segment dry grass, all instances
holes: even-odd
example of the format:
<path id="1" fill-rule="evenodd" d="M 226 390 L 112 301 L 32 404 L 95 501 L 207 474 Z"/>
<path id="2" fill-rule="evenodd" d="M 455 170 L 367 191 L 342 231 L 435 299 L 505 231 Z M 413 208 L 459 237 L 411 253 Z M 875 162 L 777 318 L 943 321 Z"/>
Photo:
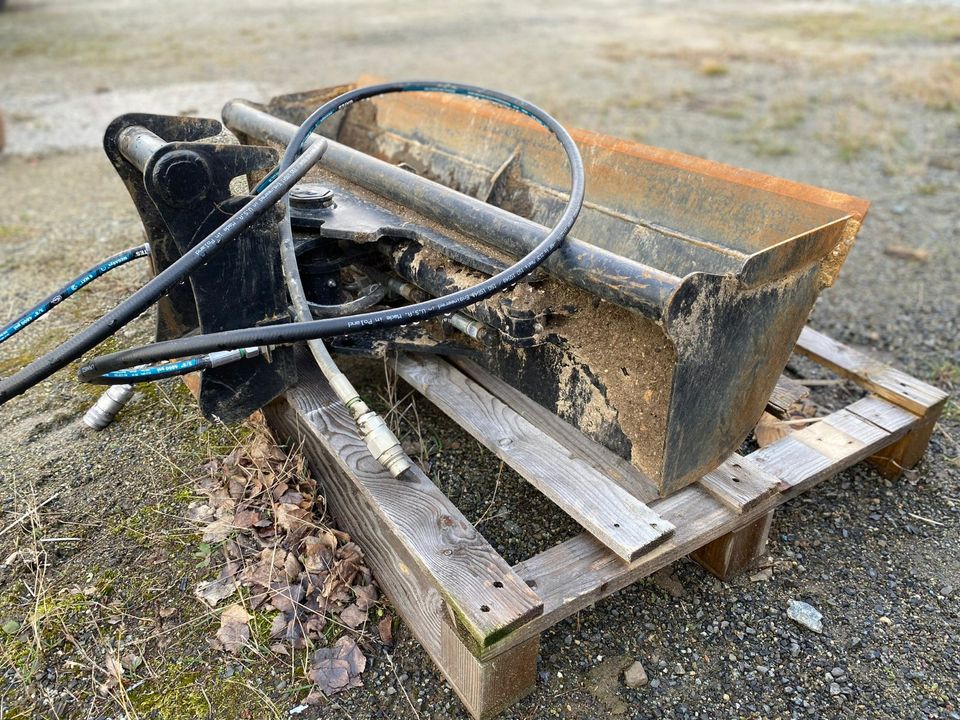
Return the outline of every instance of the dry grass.
<path id="1" fill-rule="evenodd" d="M 889 123 L 882 111 L 862 103 L 858 105 L 853 105 L 837 112 L 828 130 L 820 134 L 821 138 L 833 146 L 839 159 L 847 163 L 856 161 L 868 152 L 879 153 L 890 167 L 894 164 L 898 155 L 897 151 L 903 147 L 906 141 L 903 129 Z"/>
<path id="2" fill-rule="evenodd" d="M 728 65 L 719 59 L 715 58 L 704 58 L 700 63 L 698 69 L 699 73 L 706 77 L 717 77 L 726 75 L 730 72 Z"/>
<path id="3" fill-rule="evenodd" d="M 418 396 L 415 390 L 410 390 L 401 396 L 399 389 L 399 379 L 393 363 L 390 359 L 384 359 L 384 392 L 379 398 L 383 419 L 401 442 L 405 451 L 418 462 L 421 468 L 428 469 L 430 456 L 442 450 L 442 443 L 434 432 L 426 436 L 416 401 Z"/>
<path id="4" fill-rule="evenodd" d="M 918 70 L 914 68 L 893 75 L 892 82 L 894 91 L 897 96 L 922 104 L 927 109 L 939 111 L 960 111 L 960 61 L 950 58 Z"/>
<path id="5" fill-rule="evenodd" d="M 823 40 L 837 43 L 894 44 L 921 43 L 945 44 L 960 41 L 960 12 L 949 9 L 914 7 L 909 8 L 880 6 L 867 9 L 833 10 L 793 12 L 762 17 L 756 24 L 755 29 L 780 31 L 803 40 Z"/>

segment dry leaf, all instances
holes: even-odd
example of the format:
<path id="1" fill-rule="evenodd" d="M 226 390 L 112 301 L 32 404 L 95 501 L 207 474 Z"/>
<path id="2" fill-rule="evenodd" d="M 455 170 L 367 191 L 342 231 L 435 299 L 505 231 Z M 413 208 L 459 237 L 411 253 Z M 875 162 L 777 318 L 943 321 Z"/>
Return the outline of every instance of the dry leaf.
<path id="1" fill-rule="evenodd" d="M 765 447 L 775 442 L 788 435 L 792 432 L 791 427 L 788 423 L 782 422 L 769 412 L 764 412 L 754 429 L 754 436 L 757 442 L 760 447 Z"/>
<path id="2" fill-rule="evenodd" d="M 351 629 L 354 629 L 367 621 L 367 615 L 366 611 L 362 610 L 355 604 L 351 604 L 340 613 L 340 618 L 344 625 Z"/>
<path id="3" fill-rule="evenodd" d="M 315 691 L 311 691 L 303 700 L 303 704 L 309 705 L 316 706 L 322 705 L 326 703 L 326 699 L 324 695 L 320 693 Z"/>
<path id="4" fill-rule="evenodd" d="M 252 527 L 261 520 L 261 515 L 257 510 L 241 509 L 236 512 L 233 522 L 234 527 L 241 529 L 247 529 Z"/>
<path id="5" fill-rule="evenodd" d="M 318 536 L 309 536 L 303 539 L 301 546 L 301 561 L 308 572 L 315 573 L 329 569 L 335 558 L 336 540 L 332 533 L 323 530 Z"/>
<path id="6" fill-rule="evenodd" d="M 392 630 L 393 618 L 391 615 L 385 615 L 377 624 L 378 633 L 383 644 L 387 646 L 393 646 L 394 642 L 393 637 L 393 628 Z"/>
<path id="7" fill-rule="evenodd" d="M 324 659 L 314 663 L 308 676 L 326 696 L 332 695 L 351 687 L 350 664 L 344 660 L 332 659 Z M 360 685 L 359 681 L 355 684 Z"/>
<path id="8" fill-rule="evenodd" d="M 342 636 L 332 648 L 322 648 L 313 653 L 311 671 L 307 674 L 324 694 L 331 695 L 346 689 L 361 686 L 360 674 L 365 670 L 366 660 L 353 639 L 348 636 Z"/>
<path id="9" fill-rule="evenodd" d="M 291 552 L 287 554 L 284 563 L 284 568 L 288 582 L 292 583 L 298 580 L 303 569 L 303 567 L 300 563 L 295 554 Z"/>
<path id="10" fill-rule="evenodd" d="M 884 252 L 887 255 L 899 259 L 918 262 L 925 263 L 929 260 L 930 254 L 928 250 L 901 245 L 892 244 L 885 247 Z"/>
<path id="11" fill-rule="evenodd" d="M 271 640 L 281 637 L 285 634 L 290 618 L 288 614 L 280 612 L 273 619 L 271 626 L 270 635 Z"/>
<path id="12" fill-rule="evenodd" d="M 312 637 L 318 638 L 327 624 L 326 618 L 320 614 L 310 614 L 305 626 L 306 633 Z"/>
<path id="13" fill-rule="evenodd" d="M 673 572 L 672 568 L 668 566 L 657 571 L 652 577 L 654 584 L 667 592 L 672 597 L 678 599 L 686 597 L 686 591 L 679 579 Z"/>
<path id="14" fill-rule="evenodd" d="M 116 659 L 112 654 L 106 654 L 104 661 L 104 670 L 109 677 L 119 680 L 119 679 L 124 673 L 124 669 L 121 662 Z"/>
<path id="15" fill-rule="evenodd" d="M 267 548 L 260 553 L 257 560 L 247 566 L 241 574 L 241 581 L 247 585 L 257 585 L 268 589 L 275 583 L 286 581 L 286 572 L 284 568 L 287 552 L 281 549 L 275 549 Z"/>
<path id="16" fill-rule="evenodd" d="M 251 617 L 241 604 L 233 604 L 225 609 L 221 616 L 221 626 L 216 634 L 216 648 L 236 654 L 247 644 L 250 638 L 250 629 L 248 624 Z"/>
<path id="17" fill-rule="evenodd" d="M 187 517 L 192 521 L 199 524 L 206 524 L 214 521 L 215 517 L 215 510 L 208 503 L 201 501 L 194 501 L 189 504 L 187 508 Z"/>
<path id="18" fill-rule="evenodd" d="M 378 598 L 378 594 L 375 586 L 371 585 L 359 585 L 352 588 L 356 599 L 355 601 L 358 608 L 365 611 L 368 610 L 376 604 Z"/>
<path id="19" fill-rule="evenodd" d="M 223 542 L 234 531 L 234 516 L 230 514 L 214 521 L 205 527 L 203 537 L 203 541 L 207 543 Z"/>
<path id="20" fill-rule="evenodd" d="M 287 457 L 264 431 L 258 433 L 219 462 L 213 461 L 204 466 L 205 475 L 196 482 L 208 500 L 192 507 L 192 516 L 205 525 L 205 541 L 213 543 L 225 541 L 221 551 L 226 562 L 219 579 L 199 584 L 195 594 L 212 607 L 233 594 L 238 583 L 250 588 L 248 608 L 256 608 L 267 602 L 280 612 L 273 618 L 270 634 L 274 653 L 288 654 L 292 648 L 305 648 L 310 641 L 324 643 L 323 633 L 331 615 L 340 615 L 339 621 L 354 627 L 368 621 L 367 611 L 376 604 L 379 594 L 363 561 L 363 553 L 346 532 L 316 526 L 314 518 L 323 513 L 323 497 L 317 497 L 317 485 L 300 453 Z M 318 683 L 331 692 L 358 685 L 365 659 L 351 639 L 344 639 L 328 656 L 317 658 Z M 249 615 L 240 606 L 230 606 L 221 617 L 221 625 L 211 647 L 237 653 L 250 640 Z"/>
<path id="21" fill-rule="evenodd" d="M 227 574 L 224 574 L 216 580 L 200 582 L 195 589 L 195 595 L 211 607 L 215 607 L 219 602 L 233 595 L 236 589 L 236 583 L 233 577 Z"/>
<path id="22" fill-rule="evenodd" d="M 276 586 L 270 596 L 269 601 L 274 608 L 282 612 L 292 613 L 296 611 L 297 605 L 303 600 L 304 594 L 304 590 L 302 586 L 298 584 L 294 585 Z"/>
<path id="23" fill-rule="evenodd" d="M 305 526 L 309 526 L 309 522 L 312 514 L 309 510 L 305 510 L 294 504 L 279 504 L 276 509 L 276 520 L 278 525 L 289 532 L 294 532 Z"/>

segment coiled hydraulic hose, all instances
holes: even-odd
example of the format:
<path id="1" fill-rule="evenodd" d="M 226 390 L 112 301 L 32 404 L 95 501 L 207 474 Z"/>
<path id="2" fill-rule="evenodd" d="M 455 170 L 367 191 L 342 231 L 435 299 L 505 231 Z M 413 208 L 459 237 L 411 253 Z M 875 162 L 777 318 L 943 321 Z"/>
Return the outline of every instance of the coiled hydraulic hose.
<path id="1" fill-rule="evenodd" d="M 208 352 L 250 346 L 273 346 L 330 337 L 359 331 L 415 324 L 435 316 L 449 314 L 512 286 L 543 262 L 562 242 L 572 228 L 582 206 L 585 184 L 583 163 L 575 143 L 567 132 L 557 121 L 534 105 L 501 93 L 467 85 L 416 81 L 387 83 L 356 89 L 333 99 L 316 110 L 300 127 L 288 146 L 280 166 L 255 188 L 264 194 L 273 187 L 275 180 L 290 170 L 282 170 L 298 152 L 318 124 L 340 109 L 360 100 L 389 93 L 416 91 L 434 91 L 465 95 L 493 102 L 533 117 L 556 136 L 567 156 L 570 168 L 571 187 L 569 200 L 557 224 L 533 250 L 512 266 L 472 287 L 402 308 L 381 310 L 357 315 L 221 332 L 168 341 L 101 356 L 83 366 L 78 375 L 83 382 L 96 382 L 102 374 L 133 366 Z"/>
<path id="2" fill-rule="evenodd" d="M 467 85 L 417 81 L 386 83 L 349 91 L 321 106 L 302 125 L 289 145 L 280 165 L 254 190 L 258 193 L 242 209 L 133 295 L 67 342 L 0 383 L 0 404 L 18 395 L 77 358 L 130 322 L 228 241 L 232 240 L 282 197 L 319 160 L 327 146 L 326 140 L 308 145 L 298 157 L 305 140 L 319 123 L 340 109 L 363 99 L 395 92 L 434 91 L 465 95 L 493 102 L 533 117 L 557 137 L 567 156 L 571 175 L 571 195 L 558 223 L 533 250 L 509 268 L 476 285 L 448 295 L 398 309 L 389 309 L 352 316 L 229 331 L 158 343 L 96 358 L 82 367 L 78 376 L 84 382 L 104 382 L 104 375 L 155 362 L 241 348 L 271 346 L 307 341 L 365 330 L 412 324 L 471 305 L 517 283 L 555 250 L 571 230 L 582 205 L 584 193 L 584 168 L 574 140 L 558 122 L 534 105 L 498 92 Z"/>
<path id="3" fill-rule="evenodd" d="M 149 244 L 144 244 L 123 251 L 107 258 L 84 272 L 72 280 L 65 286 L 51 294 L 35 306 L 7 325 L 0 330 L 0 343 L 4 342 L 24 328 L 45 314 L 84 287 L 108 272 L 135 259 L 148 256 L 152 253 Z"/>

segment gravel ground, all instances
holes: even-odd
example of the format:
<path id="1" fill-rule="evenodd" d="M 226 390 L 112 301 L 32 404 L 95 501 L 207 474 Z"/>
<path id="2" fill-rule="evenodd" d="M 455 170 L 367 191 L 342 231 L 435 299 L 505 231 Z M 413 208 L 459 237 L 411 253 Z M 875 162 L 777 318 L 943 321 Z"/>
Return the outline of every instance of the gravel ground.
<path id="1" fill-rule="evenodd" d="M 222 101 L 335 84 L 366 72 L 393 77 L 438 76 L 484 84 L 531 98 L 565 122 L 867 197 L 874 205 L 836 287 L 822 295 L 811 324 L 950 391 L 960 382 L 960 210 L 960 11 L 954 3 L 651 3 L 641 9 L 625 1 L 462 4 L 362 2 L 170 2 L 9 0 L 0 20 L 0 106 L 6 115 L 6 153 L 0 157 L 0 316 L 7 317 L 80 268 L 138 240 L 140 229 L 133 207 L 97 146 L 105 123 L 122 111 L 216 113 Z M 951 402 L 916 475 L 891 483 L 864 467 L 853 468 L 778 511 L 769 547 L 771 577 L 721 584 L 685 560 L 569 619 L 543 634 L 538 687 L 506 717 L 755 717 L 960 718 L 960 561 L 960 413 Z M 193 602 L 190 587 L 210 574 L 198 539 L 183 529 L 192 476 L 204 457 L 227 451 L 242 430 L 205 424 L 176 383 L 145 391 L 109 432 L 88 435 L 74 421 L 94 397 L 63 371 L 26 397 L 0 408 L 0 526 L 48 499 L 29 521 L 0 536 L 0 556 L 40 547 L 47 558 L 43 573 L 17 561 L 0 568 L 0 625 L 32 618 L 37 633 L 7 632 L 0 646 L 0 717 L 286 717 L 306 692 L 295 666 L 253 655 L 227 661 L 206 646 L 217 620 Z M 433 477 L 511 562 L 577 531 L 478 446 L 421 401 Z M 392 656 L 374 647 L 363 687 L 296 717 L 354 718 L 463 717 L 459 702 L 403 628 Z M 143 282 L 143 268 L 120 270 L 2 348 L 0 374 L 6 375 Z M 129 696 L 98 690 L 105 651 L 142 647 L 146 668 L 128 672 Z M 813 634 L 785 616 L 790 599 L 808 601 L 824 614 L 824 634 Z M 620 673 L 636 659 L 646 667 L 649 684 L 627 689 Z M 892 243 L 926 251 L 930 262 L 909 262 L 883 252 Z M 149 339 L 150 319 L 145 317 L 120 336 L 121 345 Z M 169 608 L 183 621 L 170 626 L 160 611 Z"/>

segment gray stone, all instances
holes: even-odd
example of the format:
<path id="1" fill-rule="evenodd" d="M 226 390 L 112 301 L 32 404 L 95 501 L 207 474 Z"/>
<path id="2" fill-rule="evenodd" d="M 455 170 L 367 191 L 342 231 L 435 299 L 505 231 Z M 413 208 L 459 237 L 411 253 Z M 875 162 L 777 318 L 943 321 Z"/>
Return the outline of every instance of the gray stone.
<path id="1" fill-rule="evenodd" d="M 809 604 L 801 601 L 794 600 L 790 600 L 787 612 L 788 617 L 807 629 L 817 633 L 822 633 L 822 614 Z"/>
<path id="2" fill-rule="evenodd" d="M 645 669 L 640 661 L 636 661 L 628 667 L 624 673 L 624 682 L 627 687 L 634 688 L 640 687 L 646 685 L 648 681 L 647 675 Z"/>

